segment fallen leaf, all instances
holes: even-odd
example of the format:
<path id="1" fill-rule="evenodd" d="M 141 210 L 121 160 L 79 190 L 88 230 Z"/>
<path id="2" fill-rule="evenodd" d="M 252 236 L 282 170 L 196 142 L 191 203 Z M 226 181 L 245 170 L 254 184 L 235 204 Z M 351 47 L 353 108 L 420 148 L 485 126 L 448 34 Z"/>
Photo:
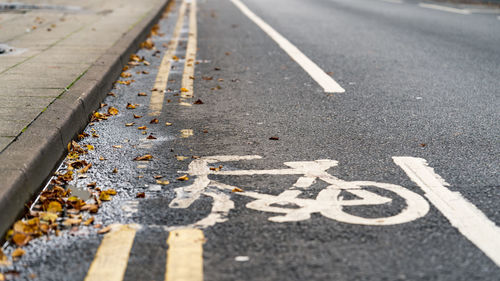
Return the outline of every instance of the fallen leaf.
<path id="1" fill-rule="evenodd" d="M 14 233 L 11 239 L 17 246 L 21 247 L 25 245 L 31 240 L 31 236 L 28 235 L 24 233 L 18 232 L 16 233 Z"/>
<path id="2" fill-rule="evenodd" d="M 199 99 L 195 101 L 194 104 L 205 104 L 200 100 L 202 99 Z"/>
<path id="3" fill-rule="evenodd" d="M 143 69 L 142 74 L 149 74 L 149 72 L 145 70 L 144 71 Z"/>
<path id="4" fill-rule="evenodd" d="M 171 126 L 173 124 L 169 122 L 166 122 L 165 125 L 167 126 Z"/>
<path id="5" fill-rule="evenodd" d="M 83 225 L 87 226 L 93 223 L 95 219 L 92 215 L 91 217 L 83 222 Z"/>
<path id="6" fill-rule="evenodd" d="M 158 124 L 159 122 L 160 121 L 156 118 L 155 118 L 151 120 L 150 123 L 151 124 Z"/>
<path id="7" fill-rule="evenodd" d="M 143 64 L 147 66 L 148 66 L 151 64 L 147 61 L 143 61 Z"/>
<path id="8" fill-rule="evenodd" d="M 97 231 L 98 234 L 103 234 L 107 233 L 111 230 L 111 226 L 107 226 Z"/>
<path id="9" fill-rule="evenodd" d="M 140 92 L 139 91 L 138 96 L 146 96 L 148 95 L 144 92 Z"/>
<path id="10" fill-rule="evenodd" d="M 134 116 L 133 114 L 134 118 L 136 118 L 137 119 L 142 117 L 143 116 L 139 115 L 134 114 Z"/>
<path id="11" fill-rule="evenodd" d="M 182 129 L 181 131 L 180 129 L 181 137 L 182 138 L 187 138 L 191 136 L 193 136 L 193 130 L 191 129 Z"/>
<path id="12" fill-rule="evenodd" d="M 52 213 L 57 213 L 62 212 L 62 206 L 59 202 L 55 201 L 53 201 L 48 204 L 46 211 Z"/>
<path id="13" fill-rule="evenodd" d="M 87 172 L 92 166 L 92 164 L 90 163 L 78 171 L 80 173 L 82 173 L 82 174 Z"/>
<path id="14" fill-rule="evenodd" d="M 126 123 L 125 126 L 129 127 L 135 125 L 135 123 L 133 122 L 129 123 Z"/>
<path id="15" fill-rule="evenodd" d="M 157 139 L 157 138 L 150 134 L 146 139 Z"/>
<path id="16" fill-rule="evenodd" d="M 8 258 L 3 252 L 1 248 L 0 249 L 0 266 L 10 266 L 11 264 L 11 263 Z M 0 277 L 0 281 L 2 281 L 1 276 Z"/>
<path id="17" fill-rule="evenodd" d="M 154 179 L 160 179 L 164 176 L 160 175 L 156 175 L 152 177 L 154 177 Z"/>
<path id="18" fill-rule="evenodd" d="M 119 112 L 117 108 L 113 107 L 109 107 L 108 110 L 108 114 L 115 115 L 117 115 Z"/>
<path id="19" fill-rule="evenodd" d="M 99 160 L 103 161 L 107 159 L 106 158 L 102 156 L 101 157 L 100 155 Z"/>
<path id="20" fill-rule="evenodd" d="M 95 147 L 93 145 L 87 144 L 86 146 L 89 151 L 91 151 L 95 150 Z"/>
<path id="21" fill-rule="evenodd" d="M 182 156 L 175 156 L 178 161 L 185 161 L 183 160 L 188 159 L 188 157 Z"/>
<path id="22" fill-rule="evenodd" d="M 268 139 L 270 140 L 279 140 L 279 137 L 275 136 L 273 136 Z"/>
<path id="23" fill-rule="evenodd" d="M 237 187 L 234 188 L 230 191 L 235 192 L 243 192 L 243 190 Z"/>
<path id="24" fill-rule="evenodd" d="M 178 57 L 174 55 L 172 58 L 173 60 L 177 61 L 180 59 Z"/>
<path id="25" fill-rule="evenodd" d="M 120 148 L 122 148 L 122 145 L 114 145 L 111 147 L 119 149 Z"/>
<path id="26" fill-rule="evenodd" d="M 63 223 L 63 225 L 68 226 L 80 225 L 80 224 L 82 220 L 81 219 L 77 219 L 70 218 L 66 219 Z"/>
<path id="27" fill-rule="evenodd" d="M 189 180 L 188 176 L 186 175 L 185 175 L 178 177 L 177 180 L 181 181 L 185 181 Z"/>
<path id="28" fill-rule="evenodd" d="M 132 74 L 127 72 L 123 72 L 119 75 L 123 78 L 127 78 L 132 76 Z"/>
<path id="29" fill-rule="evenodd" d="M 156 183 L 159 184 L 164 185 L 168 185 L 170 182 L 167 180 L 156 180 Z"/>
<path id="30" fill-rule="evenodd" d="M 114 168 L 112 172 L 113 173 L 118 173 L 118 169 L 116 168 Z"/>
<path id="31" fill-rule="evenodd" d="M 145 126 L 141 126 L 136 129 L 140 130 L 145 130 L 148 128 Z"/>
<path id="32" fill-rule="evenodd" d="M 98 209 L 98 205 L 92 204 L 88 204 L 84 205 L 81 209 L 81 211 L 87 211 L 91 213 L 97 213 Z"/>
<path id="33" fill-rule="evenodd" d="M 129 103 L 127 103 L 126 108 L 129 109 L 134 109 L 137 107 L 133 104 Z"/>
<path id="34" fill-rule="evenodd" d="M 153 156 L 149 154 L 145 154 L 147 155 L 137 157 L 132 160 L 137 161 L 147 161 L 152 159 L 153 157 Z"/>
<path id="35" fill-rule="evenodd" d="M 21 249 L 22 248 L 17 248 L 17 249 L 13 251 L 11 255 L 13 259 L 15 259 L 19 258 L 25 254 L 26 253 L 25 250 Z"/>
<path id="36" fill-rule="evenodd" d="M 136 198 L 145 198 L 145 193 L 144 192 L 140 192 L 136 194 Z"/>
<path id="37" fill-rule="evenodd" d="M 106 192 L 101 191 L 99 195 L 99 199 L 102 201 L 110 201 L 111 199 L 110 194 L 109 194 Z"/>
<path id="38" fill-rule="evenodd" d="M 189 92 L 189 90 L 185 88 L 180 88 L 180 91 L 183 92 Z"/>

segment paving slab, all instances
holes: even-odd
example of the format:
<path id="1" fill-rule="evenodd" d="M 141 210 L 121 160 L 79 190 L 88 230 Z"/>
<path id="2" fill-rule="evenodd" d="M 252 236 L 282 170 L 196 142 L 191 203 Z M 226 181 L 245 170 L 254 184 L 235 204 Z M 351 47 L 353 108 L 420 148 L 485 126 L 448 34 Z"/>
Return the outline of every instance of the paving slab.
<path id="1" fill-rule="evenodd" d="M 90 116 L 111 87 L 129 56 L 147 36 L 155 23 L 161 16 L 169 0 L 145 0 L 140 2 L 129 0 L 122 1 L 116 0 L 105 1 L 93 0 L 77 3 L 67 0 L 46 0 L 43 5 L 59 5 L 64 9 L 45 9 L 14 11 L 0 14 L 0 44 L 5 44 L 17 50 L 24 48 L 24 52 L 11 53 L 0 55 L 0 168 L 3 180 L 0 184 L 0 234 L 4 233 L 22 211 L 23 205 L 41 186 L 62 158 L 68 141 L 75 137 L 86 124 Z M 22 4 L 39 5 L 39 0 L 26 0 Z M 77 5 L 77 10 L 70 7 Z"/>

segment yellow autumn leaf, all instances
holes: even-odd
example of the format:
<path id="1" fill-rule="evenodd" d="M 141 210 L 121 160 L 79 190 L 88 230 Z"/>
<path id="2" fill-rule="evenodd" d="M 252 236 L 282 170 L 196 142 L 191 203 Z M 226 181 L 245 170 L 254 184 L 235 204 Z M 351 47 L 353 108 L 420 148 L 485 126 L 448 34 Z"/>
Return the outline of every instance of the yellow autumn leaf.
<path id="1" fill-rule="evenodd" d="M 178 177 L 177 180 L 181 181 L 185 181 L 189 180 L 188 176 L 186 175 L 185 175 Z"/>
<path id="2" fill-rule="evenodd" d="M 99 196 L 99 199 L 102 201 L 110 201 L 111 199 L 110 195 L 106 192 L 101 192 Z"/>
<path id="3" fill-rule="evenodd" d="M 156 180 L 156 183 L 159 184 L 164 185 L 168 185 L 170 182 L 167 180 Z"/>
<path id="4" fill-rule="evenodd" d="M 57 220 L 58 216 L 56 213 L 46 212 L 40 214 L 40 220 L 48 222 L 53 223 Z"/>
<path id="5" fill-rule="evenodd" d="M 108 110 L 108 114 L 115 115 L 116 115 L 120 112 L 119 111 L 117 108 L 113 107 L 109 107 Z"/>
<path id="6" fill-rule="evenodd" d="M 22 248 L 18 248 L 12 252 L 11 256 L 15 259 L 19 258 L 25 254 L 25 250 L 21 249 Z"/>
<path id="7" fill-rule="evenodd" d="M 83 225 L 87 226 L 93 223 L 94 221 L 95 220 L 93 216 L 83 222 Z"/>
<path id="8" fill-rule="evenodd" d="M 184 156 L 175 156 L 178 161 L 185 161 L 183 160 L 188 159 L 188 157 Z"/>
<path id="9" fill-rule="evenodd" d="M 183 87 L 179 89 L 181 90 L 179 91 L 184 92 L 189 92 L 189 90 Z"/>
<path id="10" fill-rule="evenodd" d="M 60 203 L 56 201 L 53 201 L 48 204 L 47 209 L 46 211 L 50 213 L 57 213 L 62 211 L 62 207 Z"/>
<path id="11" fill-rule="evenodd" d="M 95 150 L 95 147 L 93 145 L 87 144 L 86 146 L 89 151 Z"/>

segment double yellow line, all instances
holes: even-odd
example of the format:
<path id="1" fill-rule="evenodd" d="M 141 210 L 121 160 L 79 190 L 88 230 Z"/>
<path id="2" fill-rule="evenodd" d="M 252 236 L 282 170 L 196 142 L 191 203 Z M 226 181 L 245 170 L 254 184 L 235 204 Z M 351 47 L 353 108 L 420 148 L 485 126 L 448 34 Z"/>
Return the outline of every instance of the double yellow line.
<path id="1" fill-rule="evenodd" d="M 180 34 L 184 23 L 184 19 L 187 7 L 186 1 L 183 1 L 180 7 L 178 17 L 173 34 L 172 39 L 166 52 L 162 59 L 154 85 L 150 101 L 149 110 L 149 116 L 159 116 L 161 113 L 164 101 L 164 97 L 167 86 L 172 62 L 176 51 L 179 44 Z M 181 92 L 181 97 L 184 99 L 193 97 L 193 90 L 194 68 L 196 56 L 197 44 L 197 32 L 196 9 L 196 0 L 191 0 L 189 4 L 189 33 L 184 66 L 181 87 L 185 90 Z"/>
<path id="2" fill-rule="evenodd" d="M 137 225 L 114 225 L 111 231 L 104 236 L 86 276 L 84 281 L 123 281 L 133 243 L 138 227 Z M 170 281 L 203 281 L 203 269 L 202 246 L 205 239 L 202 231 L 197 229 L 181 229 L 170 232 L 167 242 L 168 245 L 165 280 Z M 150 100 L 149 111 L 149 116 L 157 116 L 161 114 L 170 71 L 172 62 L 179 43 L 180 36 L 188 3 L 184 0 L 180 7 L 177 21 L 173 33 L 172 39 L 166 52 L 162 59 L 154 85 Z M 193 97 L 194 66 L 196 57 L 197 41 L 196 0 L 190 0 L 189 5 L 189 34 L 181 86 L 183 90 L 181 96 L 183 103 L 187 99 Z"/>
<path id="3" fill-rule="evenodd" d="M 196 229 L 180 229 L 170 232 L 167 242 L 168 247 L 167 253 L 165 281 L 203 281 L 203 244 L 205 240 L 202 230 Z M 122 281 L 126 270 L 130 253 L 136 232 L 138 228 L 136 225 L 115 225 L 110 233 L 105 235 L 99 247 L 85 279 L 85 281 Z"/>

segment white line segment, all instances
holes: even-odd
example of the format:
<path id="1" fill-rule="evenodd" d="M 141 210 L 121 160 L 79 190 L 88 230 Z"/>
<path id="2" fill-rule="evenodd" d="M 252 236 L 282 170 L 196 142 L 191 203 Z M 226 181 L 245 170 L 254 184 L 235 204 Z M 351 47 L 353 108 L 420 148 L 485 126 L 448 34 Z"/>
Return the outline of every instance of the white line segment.
<path id="1" fill-rule="evenodd" d="M 380 0 L 380 1 L 396 4 L 401 4 L 404 3 L 400 0 Z"/>
<path id="2" fill-rule="evenodd" d="M 471 203 L 458 192 L 453 192 L 445 187 L 450 185 L 443 180 L 432 168 L 428 166 L 425 159 L 412 157 L 393 157 L 394 162 L 403 169 L 410 179 L 414 182 L 424 191 L 427 198 L 450 222 L 452 226 L 456 228 L 468 239 L 489 257 L 496 265 L 500 267 L 500 227 L 490 220 L 475 206 Z"/>
<path id="3" fill-rule="evenodd" d="M 240 9 L 243 14 L 244 14 L 256 24 L 265 32 L 295 61 L 323 88 L 326 93 L 342 93 L 346 91 L 332 78 L 327 74 L 318 66 L 306 56 L 296 47 L 284 37 L 250 10 L 240 0 L 230 0 L 234 5 Z"/>
<path id="4" fill-rule="evenodd" d="M 432 4 L 423 3 L 419 3 L 419 6 L 423 8 L 433 9 L 436 10 L 454 13 L 461 14 L 465 15 L 470 14 L 470 11 L 463 9 L 459 9 L 445 6 Z"/>

